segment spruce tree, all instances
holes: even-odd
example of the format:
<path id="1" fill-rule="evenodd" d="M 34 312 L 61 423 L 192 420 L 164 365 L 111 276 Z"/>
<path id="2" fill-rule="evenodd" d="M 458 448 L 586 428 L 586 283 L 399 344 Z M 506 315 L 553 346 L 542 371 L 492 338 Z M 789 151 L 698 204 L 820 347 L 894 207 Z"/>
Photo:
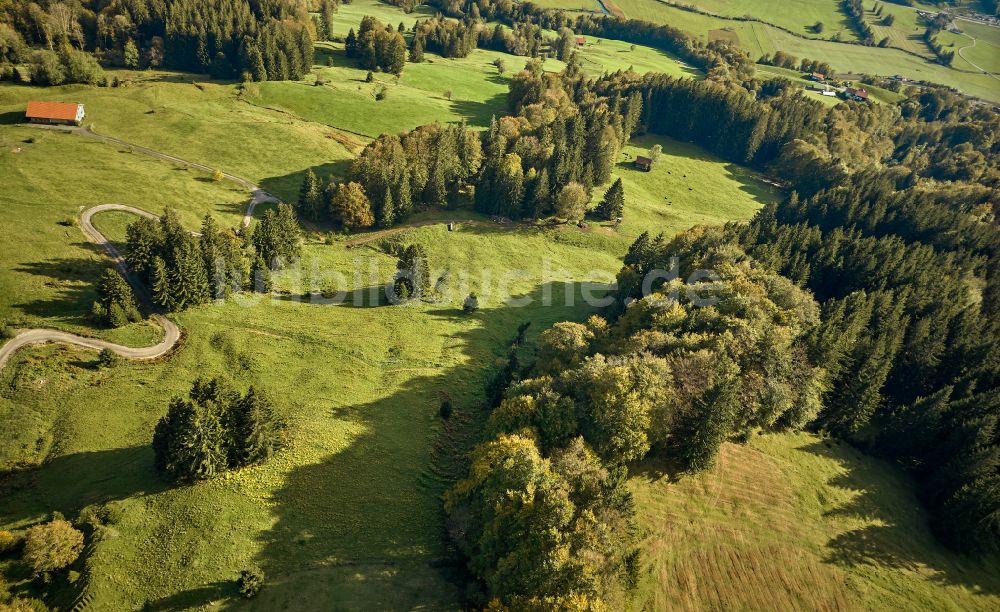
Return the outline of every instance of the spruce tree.
<path id="1" fill-rule="evenodd" d="M 180 398 L 173 398 L 166 414 L 156 426 L 152 445 L 157 467 L 172 479 L 187 482 L 210 478 L 226 469 L 228 465 L 228 453 L 226 436 L 217 412 L 207 407 L 199 407 L 194 402 Z"/>
<path id="2" fill-rule="evenodd" d="M 273 405 L 268 398 L 251 386 L 246 395 L 231 405 L 229 421 L 231 428 L 234 466 L 245 466 L 263 462 L 270 458 L 277 450 L 281 441 L 281 425 L 274 413 Z"/>
<path id="3" fill-rule="evenodd" d="M 621 178 L 618 178 L 607 191 L 597 210 L 598 216 L 603 219 L 610 220 L 615 220 L 623 215 L 624 207 L 624 192 Z"/>
<path id="4" fill-rule="evenodd" d="M 551 188 L 549 180 L 548 168 L 543 168 L 533 183 L 531 197 L 530 199 L 532 208 L 531 217 L 537 219 L 543 218 L 547 214 L 551 207 Z"/>
<path id="5" fill-rule="evenodd" d="M 389 35 L 389 40 L 386 45 L 385 54 L 383 65 L 385 71 L 395 75 L 400 76 L 405 66 L 407 50 L 405 41 L 401 33 L 393 33 Z"/>
<path id="6" fill-rule="evenodd" d="M 319 181 L 314 171 L 310 167 L 307 171 L 300 189 L 298 201 L 298 214 L 304 218 L 312 220 L 318 219 L 322 199 L 322 195 Z"/>
<path id="7" fill-rule="evenodd" d="M 413 299 L 420 299 L 428 296 L 430 289 L 429 266 L 426 253 L 420 245 L 409 245 L 401 254 L 397 262 L 397 272 L 394 281 L 394 295 L 397 303 Z"/>
<path id="8" fill-rule="evenodd" d="M 357 37 L 353 28 L 350 28 L 345 40 L 345 53 L 347 57 L 352 58 L 356 57 L 358 52 L 357 41 Z"/>
<path id="9" fill-rule="evenodd" d="M 424 37 L 420 34 L 416 34 L 414 37 L 409 56 L 409 61 L 413 63 L 420 63 L 424 61 Z"/>
<path id="10" fill-rule="evenodd" d="M 180 310 L 206 302 L 210 297 L 208 279 L 202 257 L 196 242 L 189 236 L 173 253 L 174 266 L 168 270 L 169 283 L 171 290 L 171 299 L 175 310 Z"/>
<path id="11" fill-rule="evenodd" d="M 698 401 L 689 415 L 682 435 L 678 437 L 679 447 L 679 458 L 684 469 L 690 472 L 701 471 L 713 467 L 721 445 L 732 432 L 740 399 L 739 394 L 739 383 L 735 376 L 726 375 L 724 379 L 717 383 Z"/>
<path id="12" fill-rule="evenodd" d="M 257 254 L 253 262 L 251 269 L 251 274 L 253 286 L 252 291 L 259 293 L 270 293 L 273 289 L 272 271 L 261 255 Z"/>
<path id="13" fill-rule="evenodd" d="M 154 302 L 165 310 L 169 312 L 175 311 L 176 309 L 170 277 L 165 261 L 161 257 L 157 256 L 153 259 L 151 275 L 151 291 Z"/>

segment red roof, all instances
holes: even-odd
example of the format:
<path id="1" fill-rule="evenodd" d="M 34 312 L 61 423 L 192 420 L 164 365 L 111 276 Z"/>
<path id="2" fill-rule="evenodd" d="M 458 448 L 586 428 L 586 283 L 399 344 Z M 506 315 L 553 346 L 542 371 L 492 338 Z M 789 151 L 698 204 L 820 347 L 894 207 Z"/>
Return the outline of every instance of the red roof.
<path id="1" fill-rule="evenodd" d="M 26 115 L 27 118 L 75 121 L 77 118 L 78 109 L 79 105 L 74 103 L 51 102 L 39 101 L 29 101 L 27 106 Z"/>
<path id="2" fill-rule="evenodd" d="M 635 162 L 636 164 L 645 165 L 651 165 L 653 161 L 649 158 L 642 156 L 637 156 Z"/>
<path id="3" fill-rule="evenodd" d="M 584 37 L 576 37 L 575 42 L 578 44 L 585 44 L 586 40 Z"/>
<path id="4" fill-rule="evenodd" d="M 868 98 L 868 93 L 865 89 L 861 89 L 847 88 L 846 91 L 850 94 L 856 96 L 860 98 Z"/>

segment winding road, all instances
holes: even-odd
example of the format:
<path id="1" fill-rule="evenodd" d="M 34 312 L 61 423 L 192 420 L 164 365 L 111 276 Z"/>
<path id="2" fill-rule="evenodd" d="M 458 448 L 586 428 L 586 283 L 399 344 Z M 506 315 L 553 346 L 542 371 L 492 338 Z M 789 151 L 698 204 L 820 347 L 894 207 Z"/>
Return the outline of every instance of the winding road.
<path id="1" fill-rule="evenodd" d="M 967 45 L 958 49 L 958 55 L 966 62 L 984 74 L 988 75 L 995 79 L 1000 80 L 1000 77 L 986 70 L 973 62 L 964 55 L 962 51 L 975 47 L 978 39 L 964 32 L 961 34 L 972 40 L 972 45 Z"/>
<path id="2" fill-rule="evenodd" d="M 132 285 L 138 297 L 155 312 L 150 318 L 164 329 L 164 338 L 156 345 L 145 347 L 130 347 L 98 339 L 51 329 L 41 328 L 22 330 L 0 347 L 0 369 L 16 351 L 25 346 L 54 342 L 69 344 L 95 350 L 109 349 L 123 357 L 140 360 L 154 359 L 163 356 L 175 347 L 181 338 L 181 330 L 175 323 L 157 311 L 146 289 L 130 272 L 123 257 L 114 246 L 93 224 L 92 219 L 95 214 L 108 211 L 122 211 L 154 219 L 159 217 L 148 211 L 122 204 L 100 204 L 82 212 L 79 225 L 87 238 L 103 247 L 116 267 Z M 134 151 L 156 158 L 211 173 L 215 170 L 207 166 L 186 160 L 115 138 L 98 134 L 88 127 L 35 126 L 42 128 L 75 134 L 102 142 L 127 147 Z M 249 180 L 223 173 L 224 179 L 241 186 L 251 192 L 251 198 L 242 221 L 242 227 L 248 227 L 253 217 L 254 210 L 258 204 L 281 201 Z"/>

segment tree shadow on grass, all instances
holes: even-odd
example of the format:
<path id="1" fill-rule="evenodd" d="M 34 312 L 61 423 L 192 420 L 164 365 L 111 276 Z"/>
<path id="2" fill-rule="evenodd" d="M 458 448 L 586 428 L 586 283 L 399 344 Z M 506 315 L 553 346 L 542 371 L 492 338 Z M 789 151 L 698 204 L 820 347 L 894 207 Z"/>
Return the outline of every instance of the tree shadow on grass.
<path id="1" fill-rule="evenodd" d="M 15 272 L 26 273 L 48 279 L 45 284 L 53 289 L 54 293 L 51 298 L 19 303 L 14 306 L 27 314 L 43 318 L 64 318 L 68 316 L 81 317 L 90 311 L 90 306 L 96 296 L 95 284 L 102 272 L 111 264 L 105 259 L 78 257 L 51 259 L 38 262 L 24 263 L 15 268 Z M 72 244 L 93 251 L 95 255 L 106 257 L 105 252 L 97 245 L 90 243 Z"/>
<path id="2" fill-rule="evenodd" d="M 929 527 L 929 516 L 915 496 L 913 482 L 901 469 L 876 459 L 861 456 L 860 452 L 841 442 L 833 443 L 817 442 L 804 446 L 801 450 L 833 460 L 846 470 L 828 483 L 832 487 L 853 492 L 855 496 L 850 501 L 826 513 L 831 518 L 867 522 L 868 524 L 842 532 L 827 543 L 826 562 L 847 567 L 870 566 L 906 572 L 920 571 L 935 582 L 944 585 L 960 585 L 978 593 L 995 595 L 1000 593 L 1000 561 L 997 557 L 973 558 L 951 552 L 935 539 Z"/>
<path id="3" fill-rule="evenodd" d="M 564 307 L 566 292 L 579 293 L 578 285 L 550 282 L 527 295 L 532 304 L 524 308 L 500 307 L 465 316 L 466 322 L 444 340 L 441 355 L 418 358 L 406 346 L 395 359 L 400 367 L 385 369 L 379 385 L 388 390 L 378 401 L 332 409 L 331 417 L 351 424 L 351 429 L 360 432 L 347 447 L 317 463 L 295 467 L 272 497 L 274 527 L 260 536 L 262 550 L 257 560 L 268 578 L 265 588 L 251 606 L 262 609 L 447 609 L 459 606 L 465 565 L 447 540 L 441 496 L 464 471 L 465 458 L 480 435 L 486 415 L 482 390 L 521 323 L 530 320 L 536 333 L 559 320 L 581 320 L 593 312 L 579 296 L 574 307 Z M 462 323 L 457 311 L 444 305 L 412 316 Z M 452 401 L 456 411 L 446 423 L 437 415 L 442 399 Z M 448 367 L 428 363 L 428 359 L 448 359 Z M 544 295 L 552 295 L 551 307 L 541 303 Z"/>
<path id="4" fill-rule="evenodd" d="M 234 599 L 239 597 L 238 584 L 234 581 L 219 581 L 193 589 L 181 592 L 162 599 L 147 603 L 142 609 L 151 612 L 174 612 L 201 608 L 215 602 L 226 599 Z"/>
<path id="5" fill-rule="evenodd" d="M 470 127 L 488 127 L 494 116 L 498 118 L 507 114 L 507 98 L 505 93 L 499 93 L 482 102 L 467 100 L 450 100 L 450 107 L 453 112 L 463 117 Z M 501 79 L 505 84 L 507 80 Z"/>
<path id="6" fill-rule="evenodd" d="M 139 446 L 98 451 L 67 454 L 47 461 L 36 467 L 0 474 L 0 523 L 24 525 L 46 518 L 52 511 L 58 511 L 73 519 L 86 506 L 124 499 L 140 494 L 152 494 L 163 490 L 170 486 L 155 473 L 151 447 Z"/>
<path id="7" fill-rule="evenodd" d="M 306 173 L 310 168 L 303 168 L 302 170 L 286 175 L 267 178 L 261 181 L 260 186 L 264 190 L 277 196 L 289 203 L 294 203 L 297 199 Z M 344 159 L 322 164 L 311 168 L 315 172 L 322 186 L 331 178 L 341 180 L 345 179 L 352 163 L 352 159 Z"/>

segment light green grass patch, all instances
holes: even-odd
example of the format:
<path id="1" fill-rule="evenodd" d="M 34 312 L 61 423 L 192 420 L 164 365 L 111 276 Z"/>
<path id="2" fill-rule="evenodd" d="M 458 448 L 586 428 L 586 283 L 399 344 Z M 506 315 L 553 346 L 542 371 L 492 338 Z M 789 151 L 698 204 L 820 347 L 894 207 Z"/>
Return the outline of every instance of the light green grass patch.
<path id="1" fill-rule="evenodd" d="M 245 206 L 246 194 L 227 183 L 214 183 L 198 173 L 168 163 L 75 136 L 35 128 L 0 126 L 0 173 L 4 178 L 3 200 L 5 213 L 0 219 L 0 232 L 8 242 L 0 255 L 0 321 L 18 328 L 45 326 L 99 337 L 134 346 L 144 346 L 156 341 L 161 332 L 154 326 L 139 323 L 115 330 L 95 328 L 89 319 L 91 305 L 96 296 L 94 285 L 102 270 L 111 265 L 102 248 L 86 239 L 78 225 L 80 211 L 98 204 L 123 203 L 159 213 L 168 205 L 176 207 L 184 223 L 195 228 L 204 212 L 212 212 L 222 223 L 237 226 Z"/>
<path id="2" fill-rule="evenodd" d="M 28 100 L 34 99 L 85 102 L 87 114 L 86 123 L 92 125 L 96 131 L 249 179 L 286 199 L 295 199 L 303 172 L 309 167 L 325 164 L 330 172 L 345 170 L 353 148 L 363 145 L 363 141 L 319 124 L 308 122 L 289 114 L 267 110 L 240 100 L 239 85 L 196 81 L 197 77 L 185 74 L 144 72 L 132 73 L 122 72 L 121 77 L 136 79 L 130 86 L 119 88 L 101 88 L 76 85 L 46 88 L 38 88 L 0 84 L 0 113 L 19 121 Z"/>
<path id="3" fill-rule="evenodd" d="M 644 532 L 644 566 L 648 572 L 632 609 L 860 609 L 865 610 L 924 609 L 991 610 L 1000 605 L 1000 564 L 996 558 L 973 560 L 950 552 L 935 540 L 927 526 L 928 517 L 913 494 L 911 481 L 897 468 L 865 456 L 845 444 L 804 433 L 756 435 L 747 446 L 725 444 L 714 469 L 694 476 L 663 475 L 670 467 L 653 460 L 631 480 Z"/>
<path id="4" fill-rule="evenodd" d="M 724 161 L 693 145 L 665 137 L 645 136 L 633 140 L 625 149 L 613 176 L 622 178 L 626 201 L 626 209 L 620 231 L 625 235 L 633 237 L 646 229 L 652 232 L 665 231 L 670 234 L 695 225 L 724 223 L 728 220 L 749 219 L 758 208 L 781 197 L 779 190 L 763 181 L 759 175 L 745 168 Z M 663 153 L 650 172 L 635 169 L 631 164 L 637 155 L 648 155 L 648 149 L 657 143 L 663 147 Z M 595 204 L 603 197 L 603 189 L 595 189 Z"/>
<path id="5" fill-rule="evenodd" d="M 805 58 L 827 62 L 842 74 L 861 73 L 884 76 L 899 74 L 914 80 L 924 80 L 956 88 L 964 93 L 994 101 L 1000 101 L 1000 82 L 987 75 L 945 67 L 925 57 L 916 57 L 898 49 L 872 47 L 821 40 L 809 40 L 760 23 L 735 21 L 706 16 L 682 10 L 656 0 L 619 0 L 618 4 L 632 17 L 673 26 L 689 32 L 700 40 L 707 42 L 707 33 L 712 30 L 730 28 L 739 36 L 741 45 L 749 51 L 753 60 L 782 49 L 800 59 Z"/>

